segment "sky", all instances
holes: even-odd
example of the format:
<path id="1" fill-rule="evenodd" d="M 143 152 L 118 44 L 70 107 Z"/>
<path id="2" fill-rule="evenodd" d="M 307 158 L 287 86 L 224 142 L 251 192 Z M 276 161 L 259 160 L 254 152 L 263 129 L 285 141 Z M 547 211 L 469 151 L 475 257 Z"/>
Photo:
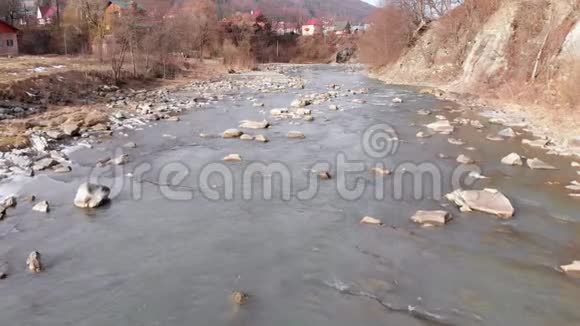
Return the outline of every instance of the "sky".
<path id="1" fill-rule="evenodd" d="M 361 0 L 363 1 L 371 4 L 376 6 L 380 1 L 381 0 Z"/>

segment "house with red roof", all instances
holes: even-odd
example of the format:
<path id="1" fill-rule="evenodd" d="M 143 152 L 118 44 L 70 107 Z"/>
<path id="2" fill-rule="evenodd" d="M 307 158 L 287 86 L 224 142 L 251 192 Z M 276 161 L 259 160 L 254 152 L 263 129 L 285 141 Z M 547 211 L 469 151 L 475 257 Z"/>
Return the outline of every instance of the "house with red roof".
<path id="1" fill-rule="evenodd" d="M 0 56 L 14 56 L 18 55 L 18 39 L 17 37 L 18 29 L 7 23 L 3 21 L 0 21 Z"/>
<path id="2" fill-rule="evenodd" d="M 304 24 L 303 24 L 301 28 L 302 36 L 311 36 L 318 35 L 322 34 L 323 30 L 323 26 L 320 20 L 319 20 L 315 18 L 311 18 Z"/>
<path id="3" fill-rule="evenodd" d="M 55 21 L 57 14 L 57 7 L 55 6 L 38 6 L 37 11 L 37 21 L 39 25 L 44 25 L 51 24 Z"/>

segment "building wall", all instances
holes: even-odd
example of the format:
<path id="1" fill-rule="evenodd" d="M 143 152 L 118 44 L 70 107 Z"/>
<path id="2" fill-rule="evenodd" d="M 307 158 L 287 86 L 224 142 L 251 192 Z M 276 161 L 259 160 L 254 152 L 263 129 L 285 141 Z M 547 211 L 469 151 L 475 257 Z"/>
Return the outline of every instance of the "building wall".
<path id="1" fill-rule="evenodd" d="M 305 36 L 313 36 L 313 35 L 322 33 L 322 27 L 317 25 L 303 25 L 302 28 L 302 35 Z"/>
<path id="2" fill-rule="evenodd" d="M 17 34 L 15 33 L 0 33 L 0 56 L 15 55 L 13 56 L 18 55 L 18 43 Z M 8 46 L 8 41 L 11 40 L 13 44 L 12 46 Z"/>

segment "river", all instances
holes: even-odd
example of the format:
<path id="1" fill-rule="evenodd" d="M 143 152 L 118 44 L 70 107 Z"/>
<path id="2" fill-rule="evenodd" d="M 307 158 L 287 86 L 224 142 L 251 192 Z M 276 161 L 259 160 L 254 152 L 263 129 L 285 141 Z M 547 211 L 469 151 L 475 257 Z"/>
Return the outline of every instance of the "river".
<path id="1" fill-rule="evenodd" d="M 34 213 L 24 201 L 0 224 L 0 259 L 9 266 L 7 279 L 0 281 L 0 325 L 96 325 L 227 325 L 278 326 L 425 325 L 580 325 L 580 279 L 563 274 L 557 267 L 580 258 L 580 201 L 567 195 L 562 186 L 577 178 L 569 158 L 549 156 L 541 150 L 520 145 L 526 134 L 497 143 L 484 138 L 502 129 L 471 112 L 458 112 L 456 105 L 418 92 L 416 88 L 386 85 L 365 76 L 362 72 L 337 66 L 299 66 L 288 71 L 305 79 L 305 88 L 272 93 L 248 91 L 183 115 L 180 122 L 162 122 L 72 153 L 73 172 L 66 175 L 46 174 L 31 178 L 13 178 L 2 182 L 0 194 L 33 195 L 52 204 L 50 214 Z M 123 149 L 132 160 L 114 171 L 102 169 L 100 181 L 116 187 L 115 196 L 107 206 L 87 212 L 72 206 L 73 195 L 100 158 L 115 152 L 128 140 L 138 144 L 137 149 Z M 516 210 L 515 218 L 504 221 L 483 213 L 462 213 L 441 197 L 457 184 L 474 189 L 498 188 L 510 199 Z M 327 92 L 330 84 L 340 85 L 340 90 L 367 88 L 369 93 L 352 95 L 309 106 L 315 121 L 273 119 L 268 113 L 271 108 L 286 107 L 302 94 Z M 480 120 L 486 127 L 458 126 L 452 137 L 466 141 L 464 146 L 451 145 L 443 134 L 419 140 L 415 135 L 423 125 L 435 121 L 435 115 L 445 115 L 450 121 L 459 116 Z M 218 134 L 245 119 L 271 121 L 270 129 L 244 131 L 269 137 L 268 143 L 216 137 L 200 137 L 200 133 Z M 443 227 L 423 228 L 409 220 L 418 209 L 446 209 L 455 218 Z M 540 158 L 560 168 L 547 171 L 502 165 L 499 159 L 512 152 Z M 373 153 L 366 141 L 373 128 L 392 128 L 385 153 Z M 469 180 L 455 159 L 461 153 L 471 156 L 484 179 Z M 41 252 L 45 269 L 39 274 L 28 273 L 23 262 L 33 249 Z M 436 172 L 418 182 L 400 175 L 420 164 Z M 332 180 L 317 180 L 310 171 L 314 163 L 327 163 Z M 249 293 L 248 303 L 238 307 L 230 302 L 229 294 L 236 289 Z M 396 172 L 380 180 L 368 171 L 379 163 Z M 384 223 L 383 227 L 358 224 L 363 215 L 376 217 Z M 243 177 L 259 161 L 274 170 Z M 343 175 L 338 166 L 362 164 L 363 169 Z M 223 157 L 234 152 L 242 155 L 242 162 L 222 162 Z M 293 129 L 304 133 L 305 139 L 288 139 L 285 134 Z M 271 199 L 262 187 L 263 181 L 272 181 Z M 265 107 L 253 106 L 248 96 L 256 97 Z M 434 111 L 430 116 L 417 115 L 419 109 Z M 164 187 L 163 180 L 175 181 L 179 185 Z M 329 103 L 338 104 L 339 111 L 328 110 Z M 404 103 L 392 104 L 393 97 L 401 98 Z M 190 97 L 186 90 L 174 96 Z"/>

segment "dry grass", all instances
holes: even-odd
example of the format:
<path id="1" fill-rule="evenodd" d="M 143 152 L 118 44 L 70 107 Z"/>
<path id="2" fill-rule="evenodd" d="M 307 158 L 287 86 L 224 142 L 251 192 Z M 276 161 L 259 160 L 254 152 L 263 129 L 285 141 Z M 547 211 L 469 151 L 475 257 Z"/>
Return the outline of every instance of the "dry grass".
<path id="1" fill-rule="evenodd" d="M 89 56 L 77 57 L 51 55 L 53 56 L 21 56 L 10 58 L 0 57 L 0 83 L 7 83 L 26 79 L 37 76 L 43 76 L 70 71 L 103 71 L 110 70 L 110 66 L 95 59 Z"/>
<path id="2" fill-rule="evenodd" d="M 569 63 L 570 70 L 569 68 L 570 73 L 558 84 L 558 90 L 561 97 L 568 105 L 576 111 L 580 113 L 580 72 L 580 58 L 577 58 Z"/>
<path id="3" fill-rule="evenodd" d="M 533 71 L 536 58 L 542 44 L 539 39 L 544 29 L 544 22 L 549 19 L 547 10 L 549 5 L 548 0 L 542 0 L 538 1 L 526 1 L 519 7 L 515 15 L 512 25 L 513 33 L 507 48 L 506 53 L 508 64 L 508 71 L 505 79 L 518 83 L 526 82 L 530 80 Z"/>
<path id="4" fill-rule="evenodd" d="M 456 64 L 462 64 L 465 59 L 470 43 L 473 39 L 479 30 L 495 12 L 499 9 L 502 0 L 466 0 L 464 3 L 450 11 L 438 21 L 434 26 L 434 47 L 439 48 L 443 47 L 448 49 L 449 55 Z"/>

